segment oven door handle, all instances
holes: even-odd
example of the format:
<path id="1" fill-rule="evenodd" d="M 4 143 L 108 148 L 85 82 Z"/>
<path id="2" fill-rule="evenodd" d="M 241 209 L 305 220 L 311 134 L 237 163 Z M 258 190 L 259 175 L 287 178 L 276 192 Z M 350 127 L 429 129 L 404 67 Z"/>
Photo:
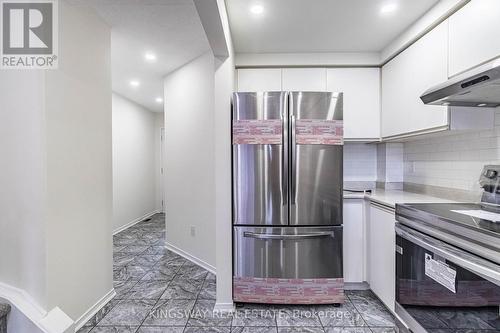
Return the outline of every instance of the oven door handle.
<path id="1" fill-rule="evenodd" d="M 464 251 L 421 233 L 397 223 L 395 228 L 396 234 L 405 239 L 459 266 L 468 270 L 499 286 L 500 286 L 500 266 Z"/>
<path id="2" fill-rule="evenodd" d="M 330 232 L 322 232 L 302 234 L 292 234 L 288 235 L 272 234 L 259 233 L 249 232 L 243 232 L 243 236 L 247 238 L 251 238 L 265 240 L 301 240 L 306 239 L 317 238 L 334 237 L 334 231 Z"/>

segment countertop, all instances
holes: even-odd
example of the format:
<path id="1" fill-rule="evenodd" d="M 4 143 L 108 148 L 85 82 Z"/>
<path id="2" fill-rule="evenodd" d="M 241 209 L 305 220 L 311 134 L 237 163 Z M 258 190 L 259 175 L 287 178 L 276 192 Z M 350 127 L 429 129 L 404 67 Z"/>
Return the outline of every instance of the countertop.
<path id="1" fill-rule="evenodd" d="M 430 196 L 416 193 L 399 190 L 389 190 L 377 189 L 372 191 L 372 193 L 356 193 L 344 192 L 344 199 L 368 199 L 372 201 L 376 202 L 380 204 L 395 208 L 396 203 L 451 203 L 455 201 Z"/>

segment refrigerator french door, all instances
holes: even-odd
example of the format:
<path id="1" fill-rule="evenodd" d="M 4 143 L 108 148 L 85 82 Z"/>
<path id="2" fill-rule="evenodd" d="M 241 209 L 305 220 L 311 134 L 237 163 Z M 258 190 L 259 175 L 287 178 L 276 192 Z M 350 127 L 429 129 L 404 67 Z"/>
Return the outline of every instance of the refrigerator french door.
<path id="1" fill-rule="evenodd" d="M 296 304 L 342 303 L 344 299 L 343 288 L 342 243 L 343 138 L 342 117 L 342 94 L 318 92 L 257 92 L 253 93 L 234 93 L 233 100 L 233 254 L 234 259 L 233 298 L 238 302 Z"/>

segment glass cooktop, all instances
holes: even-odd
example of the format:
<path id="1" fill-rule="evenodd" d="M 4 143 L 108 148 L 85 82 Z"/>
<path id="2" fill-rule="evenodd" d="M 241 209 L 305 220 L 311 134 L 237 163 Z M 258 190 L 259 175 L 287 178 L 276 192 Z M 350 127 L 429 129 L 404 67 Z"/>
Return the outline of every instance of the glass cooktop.
<path id="1" fill-rule="evenodd" d="M 426 222 L 431 223 L 438 220 L 459 225 L 467 228 L 486 233 L 500 237 L 500 221 L 488 220 L 485 218 L 496 217 L 500 218 L 500 214 L 486 211 L 479 204 L 465 203 L 427 203 L 425 204 L 407 204 L 397 205 L 396 214 L 404 216 L 411 219 L 425 219 Z"/>

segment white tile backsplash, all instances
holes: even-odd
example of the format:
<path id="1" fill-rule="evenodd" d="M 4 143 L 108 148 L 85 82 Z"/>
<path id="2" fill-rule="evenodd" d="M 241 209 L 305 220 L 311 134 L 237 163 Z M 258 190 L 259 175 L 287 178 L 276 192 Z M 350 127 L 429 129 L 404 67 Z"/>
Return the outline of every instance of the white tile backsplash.
<path id="1" fill-rule="evenodd" d="M 500 164 L 500 110 L 495 113 L 495 128 L 491 130 L 468 132 L 429 138 L 404 143 L 404 182 L 453 188 L 462 190 L 473 191 L 479 190 L 478 179 L 484 164 Z"/>
<path id="2" fill-rule="evenodd" d="M 349 143 L 345 143 L 344 148 L 344 181 L 349 181 L 360 182 L 358 181 L 375 182 L 377 179 L 377 144 Z"/>

